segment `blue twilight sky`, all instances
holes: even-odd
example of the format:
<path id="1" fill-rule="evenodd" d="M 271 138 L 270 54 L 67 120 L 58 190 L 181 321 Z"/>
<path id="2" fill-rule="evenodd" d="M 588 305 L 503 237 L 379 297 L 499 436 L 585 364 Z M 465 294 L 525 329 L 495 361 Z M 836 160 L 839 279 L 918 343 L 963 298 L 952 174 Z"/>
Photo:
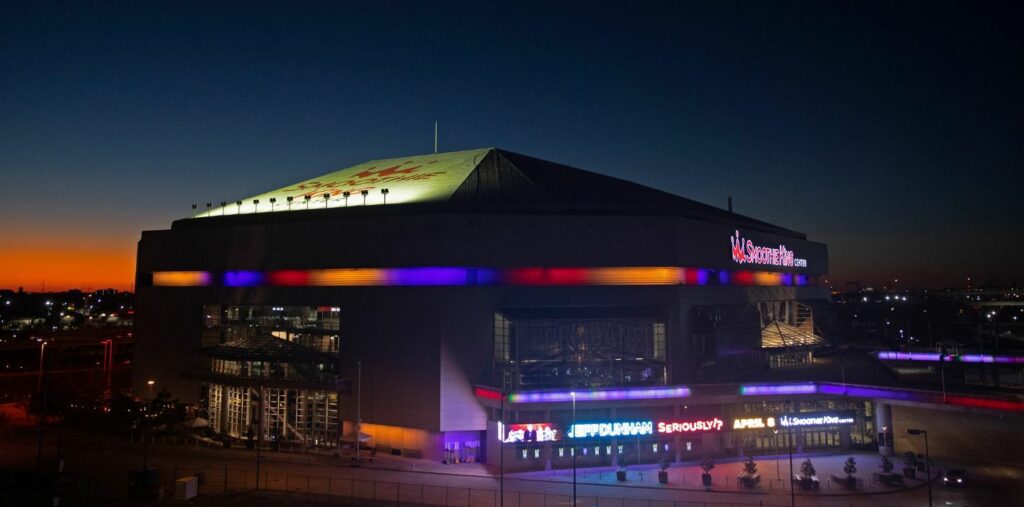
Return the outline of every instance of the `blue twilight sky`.
<path id="1" fill-rule="evenodd" d="M 140 230 L 162 228 L 190 212 L 190 204 L 240 198 L 369 159 L 430 152 L 434 120 L 440 123 L 440 150 L 495 146 L 636 181 L 722 207 L 731 194 L 737 211 L 810 234 L 830 247 L 833 280 L 877 283 L 898 277 L 901 285 L 962 285 L 966 280 L 1024 283 L 1022 232 L 1024 10 L 1021 3 L 939 2 L 516 2 L 375 2 L 143 2 L 3 3 L 0 12 L 0 232 L 6 240 L 0 271 L 30 271 L 31 244 L 76 256 L 77 249 L 117 252 L 130 263 Z M 64 272 L 43 270 L 31 276 L 57 287 Z"/>

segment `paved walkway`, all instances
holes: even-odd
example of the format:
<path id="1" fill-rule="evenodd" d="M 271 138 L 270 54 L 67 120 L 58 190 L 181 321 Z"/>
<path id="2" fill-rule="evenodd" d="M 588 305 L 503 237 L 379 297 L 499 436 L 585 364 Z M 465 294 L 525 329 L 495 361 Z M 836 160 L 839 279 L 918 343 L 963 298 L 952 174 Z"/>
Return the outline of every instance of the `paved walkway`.
<path id="1" fill-rule="evenodd" d="M 577 469 L 577 483 L 693 490 L 703 490 L 699 461 L 672 465 L 668 470 L 669 484 L 659 484 L 657 476 L 658 466 L 654 464 L 635 466 L 627 468 L 627 481 L 617 481 L 615 468 L 609 467 Z M 800 463 L 809 458 L 815 467 L 820 484 L 819 494 L 851 494 L 843 486 L 831 481 L 831 475 L 846 478 L 843 468 L 848 455 L 807 454 L 793 456 L 793 474 L 800 475 Z M 851 454 L 856 459 L 857 472 L 853 475 L 859 479 L 856 493 L 878 493 L 891 492 L 924 484 L 924 472 L 918 473 L 918 479 L 906 479 L 904 488 L 887 486 L 874 479 L 874 472 L 880 472 L 881 456 L 870 453 Z M 761 481 L 756 490 L 761 493 L 772 492 L 789 495 L 789 454 L 777 456 L 756 456 L 755 461 Z M 734 492 L 746 490 L 738 482 L 737 478 L 743 469 L 744 457 L 717 461 L 711 473 L 713 480 L 712 490 Z M 572 470 L 554 470 L 537 472 L 523 472 L 505 475 L 511 478 L 572 482 Z M 894 471 L 898 473 L 902 471 L 903 464 L 894 460 Z"/>

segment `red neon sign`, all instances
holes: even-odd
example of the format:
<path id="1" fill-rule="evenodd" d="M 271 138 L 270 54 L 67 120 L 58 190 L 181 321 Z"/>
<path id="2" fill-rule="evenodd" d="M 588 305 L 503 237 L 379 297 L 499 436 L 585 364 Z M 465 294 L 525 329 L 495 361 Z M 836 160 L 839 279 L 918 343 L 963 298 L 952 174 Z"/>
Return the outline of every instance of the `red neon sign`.
<path id="1" fill-rule="evenodd" d="M 724 427 L 724 421 L 716 417 L 711 419 L 691 421 L 662 421 L 657 423 L 657 433 L 668 434 L 686 432 L 719 431 Z"/>

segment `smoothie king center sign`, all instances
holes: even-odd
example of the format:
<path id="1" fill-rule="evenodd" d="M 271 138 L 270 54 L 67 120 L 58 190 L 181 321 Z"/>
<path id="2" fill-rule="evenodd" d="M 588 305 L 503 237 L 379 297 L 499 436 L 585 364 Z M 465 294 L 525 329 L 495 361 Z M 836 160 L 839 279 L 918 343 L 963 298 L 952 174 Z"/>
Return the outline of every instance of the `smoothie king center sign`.
<path id="1" fill-rule="evenodd" d="M 736 263 L 791 267 L 807 267 L 807 259 L 795 258 L 794 252 L 781 244 L 777 247 L 759 246 L 749 239 L 745 240 L 740 236 L 740 232 L 737 230 L 734 237 L 730 237 L 732 258 Z"/>

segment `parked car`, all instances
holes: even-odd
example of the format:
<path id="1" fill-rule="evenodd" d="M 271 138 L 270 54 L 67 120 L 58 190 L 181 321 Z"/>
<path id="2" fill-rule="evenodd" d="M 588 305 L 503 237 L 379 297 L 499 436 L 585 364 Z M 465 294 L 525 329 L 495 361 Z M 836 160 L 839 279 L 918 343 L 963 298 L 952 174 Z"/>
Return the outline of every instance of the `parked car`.
<path id="1" fill-rule="evenodd" d="M 967 485 L 968 477 L 967 471 L 963 469 L 950 469 L 944 474 L 943 479 L 944 484 L 948 487 L 964 487 Z"/>

